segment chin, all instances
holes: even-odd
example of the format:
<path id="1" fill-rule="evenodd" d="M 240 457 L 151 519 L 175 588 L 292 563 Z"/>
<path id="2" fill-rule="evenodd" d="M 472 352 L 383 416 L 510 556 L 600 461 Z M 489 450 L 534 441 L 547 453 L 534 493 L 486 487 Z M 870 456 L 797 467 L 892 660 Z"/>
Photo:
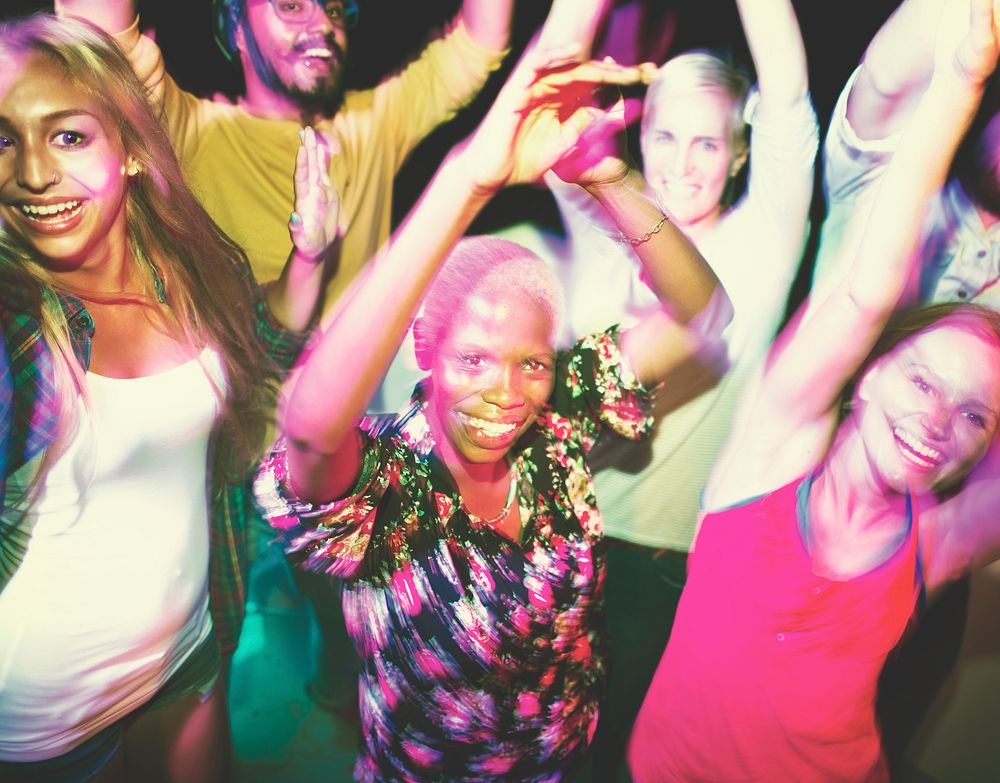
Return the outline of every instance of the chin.
<path id="1" fill-rule="evenodd" d="M 337 113 L 343 101 L 343 90 L 339 73 L 330 79 L 321 80 L 309 87 L 303 87 L 296 85 L 289 86 L 287 92 L 296 102 L 303 111 L 309 113 L 319 113 L 327 117 L 331 117 Z"/>

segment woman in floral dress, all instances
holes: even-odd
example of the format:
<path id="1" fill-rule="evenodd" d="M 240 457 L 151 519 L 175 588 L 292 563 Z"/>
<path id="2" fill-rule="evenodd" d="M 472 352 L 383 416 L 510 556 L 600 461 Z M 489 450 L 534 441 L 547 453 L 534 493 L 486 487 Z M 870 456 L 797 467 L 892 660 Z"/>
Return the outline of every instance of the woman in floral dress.
<path id="1" fill-rule="evenodd" d="M 621 124 L 621 104 L 604 113 L 588 100 L 594 84 L 638 82 L 651 71 L 605 63 L 575 64 L 532 56 L 518 67 L 476 134 L 450 156 L 395 239 L 334 317 L 290 392 L 283 416 L 284 434 L 258 479 L 258 499 L 305 567 L 344 579 L 344 608 L 348 629 L 363 661 L 360 690 L 364 743 L 354 774 L 361 781 L 557 781 L 579 760 L 593 733 L 604 675 L 600 623 L 602 579 L 601 524 L 585 455 L 603 426 L 637 438 L 649 428 L 648 391 L 713 341 L 729 319 L 729 302 L 706 262 L 646 194 L 645 182 L 614 153 L 606 137 Z M 447 253 L 481 206 L 505 183 L 534 180 L 548 168 L 584 187 L 603 205 L 623 236 L 635 248 L 664 307 L 626 333 L 612 327 L 558 353 L 552 346 L 561 306 L 557 286 L 538 258 L 516 244 L 488 238 L 465 239 Z M 418 362 L 428 375 L 416 389 L 411 407 L 399 416 L 358 419 L 421 304 L 413 329 Z"/>

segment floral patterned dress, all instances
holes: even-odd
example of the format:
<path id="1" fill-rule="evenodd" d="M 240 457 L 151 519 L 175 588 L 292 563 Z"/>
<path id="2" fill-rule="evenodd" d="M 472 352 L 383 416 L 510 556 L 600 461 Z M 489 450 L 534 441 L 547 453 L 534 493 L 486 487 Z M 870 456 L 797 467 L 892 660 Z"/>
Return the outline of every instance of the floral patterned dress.
<path id="1" fill-rule="evenodd" d="M 557 356 L 555 390 L 537 420 L 509 452 L 522 524 L 520 542 L 511 541 L 465 509 L 449 472 L 434 455 L 419 386 L 412 407 L 399 417 L 363 419 L 363 466 L 354 495 L 328 505 L 314 506 L 296 500 L 288 483 L 286 454 L 281 441 L 263 465 L 257 481 L 258 500 L 273 526 L 283 531 L 289 550 L 305 567 L 343 578 L 346 626 L 362 659 L 360 702 L 364 741 L 354 774 L 360 781 L 557 781 L 586 748 L 595 727 L 605 672 L 601 623 L 603 559 L 600 549 L 602 526 L 585 457 L 603 425 L 634 439 L 650 429 L 649 397 L 619 355 L 617 328 L 585 338 Z"/>

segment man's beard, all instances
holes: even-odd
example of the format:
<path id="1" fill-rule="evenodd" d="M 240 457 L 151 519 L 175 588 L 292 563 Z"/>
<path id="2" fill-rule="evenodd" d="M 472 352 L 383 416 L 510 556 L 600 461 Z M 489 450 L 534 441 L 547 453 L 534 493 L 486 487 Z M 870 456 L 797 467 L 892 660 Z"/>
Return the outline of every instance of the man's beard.
<path id="1" fill-rule="evenodd" d="M 254 70 L 263 83 L 270 89 L 293 100 L 299 108 L 304 123 L 308 124 L 318 115 L 330 118 L 335 115 L 340 108 L 343 98 L 343 69 L 346 62 L 344 51 L 331 36 L 326 36 L 322 43 L 332 51 L 335 59 L 334 67 L 328 77 L 320 78 L 309 89 L 303 89 L 296 85 L 284 82 L 260 50 L 253 35 L 247 30 L 246 38 L 248 51 Z"/>

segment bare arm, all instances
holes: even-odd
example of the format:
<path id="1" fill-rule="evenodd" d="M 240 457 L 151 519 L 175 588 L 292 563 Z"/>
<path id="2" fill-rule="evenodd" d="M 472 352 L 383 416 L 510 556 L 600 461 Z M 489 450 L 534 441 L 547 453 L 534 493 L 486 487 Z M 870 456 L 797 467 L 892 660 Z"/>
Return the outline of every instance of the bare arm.
<path id="1" fill-rule="evenodd" d="M 935 42 L 943 11 L 949 0 L 905 0 L 880 29 L 867 48 L 859 72 L 848 99 L 847 120 L 860 138 L 868 140 L 882 139 L 907 125 L 921 96 L 930 83 L 934 68 Z"/>
<path id="2" fill-rule="evenodd" d="M 289 467 L 295 491 L 305 500 L 324 501 L 344 495 L 356 478 L 359 467 L 359 441 L 352 425 L 367 405 L 395 353 L 441 261 L 487 199 L 506 182 L 532 181 L 552 165 L 591 120 L 587 113 L 576 107 L 572 84 L 580 78 L 588 82 L 630 83 L 640 79 L 640 69 L 587 65 L 555 71 L 552 79 L 536 80 L 538 57 L 529 53 L 529 63 L 517 66 L 486 118 L 469 141 L 451 153 L 416 206 L 379 258 L 360 276 L 330 314 L 328 325 L 290 392 L 280 422 L 288 438 Z"/>
<path id="3" fill-rule="evenodd" d="M 1000 444 L 994 443 L 992 449 L 970 473 L 957 494 L 932 507 L 922 500 L 920 514 L 920 537 L 921 561 L 924 568 L 923 577 L 929 597 L 933 595 L 939 588 L 973 570 L 990 564 L 1000 558 Z"/>
<path id="4" fill-rule="evenodd" d="M 807 94 L 808 84 L 806 55 L 798 23 L 790 0 L 737 0 L 737 5 L 758 78 L 760 94 L 760 111 L 763 117 L 779 116 L 791 106 Z"/>
<path id="5" fill-rule="evenodd" d="M 670 372 L 701 352 L 705 342 L 717 339 L 732 317 L 732 306 L 715 273 L 693 243 L 679 230 L 662 210 L 640 172 L 627 165 L 622 141 L 625 124 L 624 100 L 620 99 L 606 111 L 593 104 L 590 109 L 594 119 L 576 144 L 553 166 L 553 172 L 562 180 L 580 185 L 596 200 L 619 233 L 620 241 L 630 245 L 641 263 L 645 280 L 662 306 L 629 329 L 622 337 L 622 350 L 637 377 L 644 385 L 653 386 L 663 381 Z M 638 67 L 646 80 L 655 78 L 656 65 L 646 64 Z M 613 67 L 604 62 L 600 67 Z"/>
<path id="6" fill-rule="evenodd" d="M 661 309 L 645 317 L 622 336 L 622 350 L 638 379 L 645 385 L 652 387 L 664 380 L 672 370 L 703 351 L 705 342 L 717 338 L 732 318 L 732 307 L 716 275 L 698 250 L 672 222 L 666 219 L 648 190 L 645 180 L 633 168 L 625 178 L 608 184 L 594 183 L 586 188 L 601 205 L 621 233 L 632 238 L 649 237 L 634 247 L 650 287 L 661 303 Z M 688 329 L 678 329 L 678 325 L 687 325 Z"/>
<path id="7" fill-rule="evenodd" d="M 575 43 L 581 45 L 581 54 L 586 56 L 589 52 L 598 28 L 612 0 L 553 0 L 552 6 L 540 32 L 537 44 L 538 48 L 545 49 Z"/>
<path id="8" fill-rule="evenodd" d="M 729 446 L 706 494 L 706 507 L 714 507 L 735 499 L 721 487 L 746 486 L 752 474 L 770 487 L 778 485 L 769 479 L 790 479 L 822 458 L 835 417 L 834 406 L 842 388 L 866 356 L 903 294 L 913 261 L 917 232 L 928 197 L 944 182 L 952 156 L 973 116 L 986 80 L 996 64 L 998 50 L 996 13 L 1000 12 L 999 0 L 974 0 L 972 13 L 951 17 L 939 40 L 934 75 L 907 127 L 876 198 L 848 276 L 806 321 L 800 318 L 782 333 L 772 350 L 759 391 L 741 416 L 744 427 Z M 768 464 L 761 463 L 762 449 L 771 455 Z M 775 449 L 784 462 L 774 460 Z"/>
<path id="9" fill-rule="evenodd" d="M 586 52 L 611 1 L 612 0 L 554 0 L 540 33 L 538 46 L 546 48 L 573 42 L 580 43 Z M 508 44 L 513 0 L 464 0 L 458 15 L 472 38 L 482 46 L 496 50 L 504 49 Z"/>
<path id="10" fill-rule="evenodd" d="M 113 35 L 125 30 L 131 25 L 137 14 L 136 0 L 54 0 L 54 12 L 61 16 L 72 16 L 87 20 L 106 32 Z"/>
<path id="11" fill-rule="evenodd" d="M 505 49 L 509 42 L 513 0 L 464 0 L 458 15 L 469 34 L 480 46 L 497 51 Z"/>
<path id="12" fill-rule="evenodd" d="M 289 230 L 293 244 L 292 250 L 279 278 L 267 285 L 268 304 L 274 316 L 286 328 L 296 331 L 305 331 L 311 324 L 321 304 L 325 265 L 331 261 L 331 256 L 337 246 L 340 199 L 328 176 L 330 153 L 328 147 L 321 142 L 312 128 L 305 128 L 300 133 L 301 142 L 296 158 L 294 177 L 295 207 L 289 221 Z"/>

